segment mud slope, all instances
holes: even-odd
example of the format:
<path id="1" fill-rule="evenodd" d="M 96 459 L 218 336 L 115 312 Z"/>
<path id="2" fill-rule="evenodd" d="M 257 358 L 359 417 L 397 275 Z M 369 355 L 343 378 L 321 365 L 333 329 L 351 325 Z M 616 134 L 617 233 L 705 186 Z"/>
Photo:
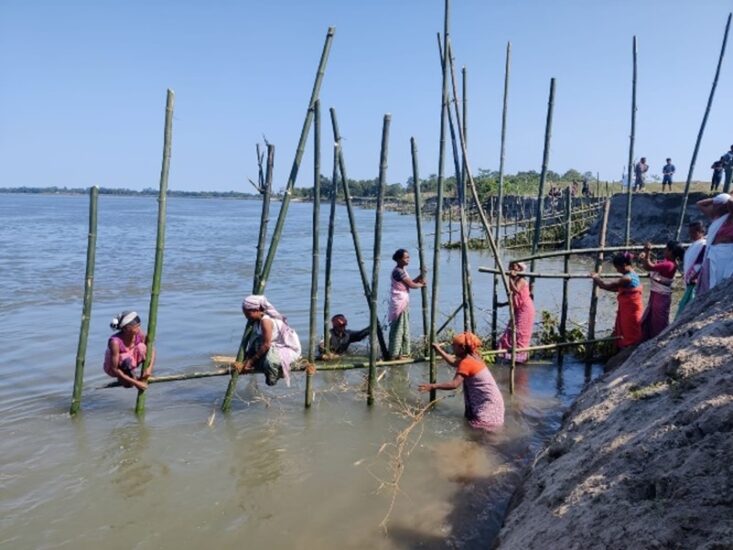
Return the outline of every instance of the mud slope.
<path id="1" fill-rule="evenodd" d="M 499 536 L 499 549 L 662 548 L 733 548 L 733 278 L 695 302 L 678 321 L 655 339 L 640 346 L 628 360 L 586 389 L 566 415 L 562 429 L 535 459 Z"/>

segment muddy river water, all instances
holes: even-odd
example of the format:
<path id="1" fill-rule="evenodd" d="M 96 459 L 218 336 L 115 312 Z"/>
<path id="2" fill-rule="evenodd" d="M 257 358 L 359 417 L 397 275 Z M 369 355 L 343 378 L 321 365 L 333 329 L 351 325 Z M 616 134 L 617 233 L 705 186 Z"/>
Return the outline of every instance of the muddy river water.
<path id="1" fill-rule="evenodd" d="M 86 245 L 88 198 L 81 196 L 0 195 L 0 435 L 0 545 L 4 548 L 230 548 L 385 548 L 446 547 L 485 548 L 497 531 L 520 470 L 559 425 L 562 413 L 586 382 L 583 365 L 569 358 L 561 369 L 547 362 L 518 369 L 516 395 L 509 396 L 506 368 L 491 366 L 507 401 L 505 431 L 491 436 L 474 432 L 463 423 L 463 396 L 450 394 L 419 422 L 409 415 L 427 399 L 415 389 L 427 376 L 425 364 L 389 370 L 381 380 L 376 405 L 367 407 L 363 390 L 364 371 L 318 373 L 314 407 L 303 410 L 303 374 L 294 374 L 292 386 L 266 387 L 262 379 L 243 377 L 230 414 L 218 411 L 228 380 L 223 377 L 150 386 L 145 418 L 134 416 L 135 391 L 99 388 L 109 380 L 101 367 L 111 316 L 122 309 L 137 309 L 146 322 L 153 263 L 157 204 L 155 198 L 101 196 L 94 302 L 81 415 L 67 416 L 81 312 Z M 210 356 L 235 353 L 245 323 L 238 307 L 251 285 L 260 204 L 256 201 L 169 199 L 166 251 L 158 324 L 158 375 L 212 367 Z M 307 342 L 310 271 L 310 205 L 293 203 L 266 294 Z M 347 314 L 354 329 L 369 322 L 343 207 L 338 209 L 332 309 Z M 417 274 L 414 218 L 387 212 L 384 224 L 380 317 L 385 317 L 391 253 L 400 246 L 411 250 Z M 460 254 L 456 250 L 443 252 L 439 314 L 444 319 L 460 301 Z M 492 276 L 476 272 L 477 266 L 494 264 L 485 252 L 470 252 L 481 335 L 489 331 Z M 590 287 L 588 281 L 571 282 L 571 320 L 586 322 Z M 559 312 L 561 283 L 542 280 L 536 285 L 537 308 Z M 366 261 L 371 262 L 373 211 L 357 211 Z M 600 326 L 608 330 L 615 309 L 614 296 L 602 296 Z M 412 337 L 420 334 L 419 294 L 413 294 Z M 400 456 L 395 444 L 400 434 L 411 428 Z M 541 262 L 542 269 L 561 271 L 561 260 Z M 588 271 L 590 262 L 573 262 L 573 269 Z M 451 378 L 451 369 L 441 366 L 440 379 Z M 392 482 L 401 470 L 397 493 Z"/>

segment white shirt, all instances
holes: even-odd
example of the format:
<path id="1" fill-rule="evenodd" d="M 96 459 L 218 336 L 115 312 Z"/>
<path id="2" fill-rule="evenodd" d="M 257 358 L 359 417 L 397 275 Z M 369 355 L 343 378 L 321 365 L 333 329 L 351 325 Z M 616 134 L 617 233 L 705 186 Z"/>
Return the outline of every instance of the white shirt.
<path id="1" fill-rule="evenodd" d="M 683 276 L 686 276 L 689 270 L 690 270 L 698 256 L 702 248 L 706 244 L 706 240 L 704 237 L 700 239 L 691 243 L 685 252 L 684 256 L 683 267 Z"/>

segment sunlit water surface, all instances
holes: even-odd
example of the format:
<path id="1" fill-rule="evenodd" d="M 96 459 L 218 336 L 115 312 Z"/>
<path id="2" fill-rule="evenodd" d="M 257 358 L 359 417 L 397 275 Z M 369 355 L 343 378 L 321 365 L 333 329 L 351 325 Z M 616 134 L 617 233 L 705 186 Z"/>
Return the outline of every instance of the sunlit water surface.
<path id="1" fill-rule="evenodd" d="M 133 414 L 135 391 L 99 388 L 110 380 L 100 369 L 112 315 L 123 309 L 137 309 L 146 323 L 154 254 L 157 205 L 155 198 L 101 196 L 93 310 L 87 357 L 82 413 L 72 420 L 68 415 L 82 303 L 89 201 L 83 196 L 0 195 L 0 407 L 0 546 L 11 548 L 198 548 L 202 547 L 343 548 L 487 547 L 495 535 L 522 468 L 558 426 L 564 410 L 586 381 L 584 366 L 568 358 L 563 368 L 544 363 L 517 370 L 517 394 L 509 396 L 506 367 L 491 366 L 507 401 L 507 423 L 502 433 L 489 436 L 468 429 L 463 420 L 463 396 L 450 394 L 419 422 L 404 414 L 407 407 L 426 403 L 415 387 L 427 377 L 425 364 L 391 370 L 381 379 L 375 406 L 367 407 L 363 390 L 363 370 L 315 375 L 316 400 L 310 411 L 303 410 L 304 379 L 295 373 L 290 389 L 282 383 L 271 389 L 252 376 L 241 380 L 231 414 L 218 411 L 228 379 L 214 378 L 151 386 L 143 420 Z M 260 204 L 253 201 L 170 199 L 157 339 L 157 375 L 212 368 L 211 355 L 235 353 L 244 325 L 238 304 L 251 287 Z M 266 293 L 287 316 L 306 346 L 310 287 L 310 204 L 292 204 Z M 368 323 L 368 306 L 363 296 L 344 209 L 338 207 L 334 257 L 333 312 L 345 312 L 354 328 Z M 391 253 L 400 246 L 412 250 L 413 274 L 418 273 L 414 218 L 387 212 L 384 223 L 380 308 L 385 318 Z M 457 250 L 441 252 L 440 318 L 445 319 L 460 301 L 460 256 Z M 477 272 L 477 266 L 494 264 L 486 253 L 470 252 L 481 335 L 489 333 L 491 277 Z M 571 320 L 586 322 L 590 287 L 586 281 L 571 282 Z M 535 291 L 538 307 L 558 312 L 562 283 L 542 280 Z M 374 211 L 358 210 L 357 217 L 366 261 L 371 265 Z M 404 468 L 392 510 L 397 435 L 413 426 L 401 456 Z M 413 293 L 412 336 L 422 334 L 418 293 Z M 603 296 L 601 323 L 606 329 L 614 311 L 613 296 Z M 542 269 L 561 271 L 561 260 L 541 262 Z M 451 368 L 441 366 L 440 379 L 451 378 Z M 573 263 L 575 269 L 587 271 L 591 263 Z M 272 221 L 280 205 L 273 203 Z"/>

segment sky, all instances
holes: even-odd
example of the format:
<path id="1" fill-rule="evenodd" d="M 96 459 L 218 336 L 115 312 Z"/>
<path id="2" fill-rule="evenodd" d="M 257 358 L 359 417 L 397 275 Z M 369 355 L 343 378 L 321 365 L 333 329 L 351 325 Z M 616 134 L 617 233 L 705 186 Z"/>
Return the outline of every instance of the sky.
<path id="1" fill-rule="evenodd" d="M 444 0 L 248 0 L 168 1 L 0 0 L 0 187 L 35 186 L 157 188 L 160 175 L 166 88 L 176 93 L 169 188 L 179 190 L 252 191 L 247 179 L 257 179 L 255 144 L 265 137 L 276 146 L 275 189 L 282 188 L 290 171 L 327 29 L 332 25 L 336 31 L 321 93 L 323 115 L 322 172 L 330 175 L 332 138 L 327 108 L 336 108 L 349 178 L 370 179 L 378 176 L 382 115 L 392 113 L 388 182 L 404 184 L 411 175 L 410 136 L 417 140 L 421 177 L 438 171 L 441 80 L 436 34 L 443 26 Z M 506 171 L 540 170 L 550 78 L 557 78 L 549 168 L 560 174 L 571 168 L 599 173 L 601 180 L 618 180 L 628 159 L 633 35 L 638 39 L 638 103 L 635 157 L 647 156 L 651 174 L 660 174 L 666 156 L 677 165 L 676 180 L 685 180 L 715 71 L 731 0 L 452 0 L 450 32 L 457 66 L 467 69 L 468 145 L 471 168 L 498 169 L 506 42 L 512 45 L 506 162 Z M 733 45 L 729 45 L 693 178 L 708 181 L 711 163 L 733 144 L 733 113 L 730 102 L 733 77 Z M 296 185 L 313 185 L 313 152 L 310 138 Z"/>

